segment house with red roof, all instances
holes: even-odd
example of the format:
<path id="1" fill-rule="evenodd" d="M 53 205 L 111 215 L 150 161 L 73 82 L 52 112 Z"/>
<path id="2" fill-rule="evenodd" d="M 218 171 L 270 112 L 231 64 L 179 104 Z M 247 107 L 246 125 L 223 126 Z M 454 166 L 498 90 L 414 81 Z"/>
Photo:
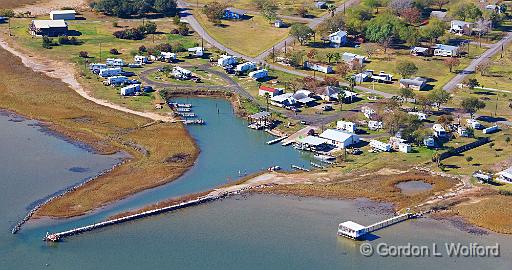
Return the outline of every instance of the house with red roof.
<path id="1" fill-rule="evenodd" d="M 280 95 L 284 93 L 284 89 L 280 88 L 275 88 L 264 86 L 260 86 L 259 89 L 259 96 L 261 96 L 265 97 L 267 93 L 270 95 L 270 98 Z"/>

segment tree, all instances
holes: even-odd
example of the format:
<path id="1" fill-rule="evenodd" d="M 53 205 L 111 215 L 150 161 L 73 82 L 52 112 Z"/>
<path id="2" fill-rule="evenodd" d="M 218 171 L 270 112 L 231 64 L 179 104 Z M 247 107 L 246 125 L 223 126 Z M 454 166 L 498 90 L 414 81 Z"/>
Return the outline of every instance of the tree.
<path id="1" fill-rule="evenodd" d="M 297 9 L 297 14 L 301 17 L 306 18 L 308 15 L 308 9 L 304 6 L 302 6 Z"/>
<path id="2" fill-rule="evenodd" d="M 482 18 L 480 18 L 476 20 L 475 24 L 478 31 L 477 31 L 479 39 L 479 44 L 480 48 L 482 46 L 481 41 L 481 37 L 484 36 L 491 31 L 491 26 L 492 22 L 490 20 L 486 20 Z"/>
<path id="3" fill-rule="evenodd" d="M 273 20 L 277 19 L 277 10 L 278 8 L 274 2 L 275 1 L 269 0 L 255 0 L 253 2 L 257 9 L 260 11 L 261 15 L 269 21 L 273 21 Z"/>
<path id="4" fill-rule="evenodd" d="M 168 16 L 175 16 L 177 13 L 177 4 L 175 0 L 155 0 L 154 4 L 154 8 L 156 11 Z"/>
<path id="5" fill-rule="evenodd" d="M 264 94 L 266 101 L 266 110 L 268 113 L 269 109 L 269 101 L 271 97 L 270 94 L 271 93 L 265 92 L 265 96 Z"/>
<path id="6" fill-rule="evenodd" d="M 411 8 L 406 8 L 401 10 L 400 13 L 400 15 L 407 23 L 412 24 L 419 23 L 421 19 L 421 14 L 420 10 L 414 7 L 409 7 Z"/>
<path id="7" fill-rule="evenodd" d="M 491 63 L 487 61 L 483 62 L 478 65 L 477 66 L 475 70 L 481 74 L 481 76 L 487 76 L 489 72 L 491 65 Z"/>
<path id="8" fill-rule="evenodd" d="M 422 108 L 422 111 L 430 111 L 431 107 L 433 103 L 428 95 L 419 95 L 416 99 L 417 104 Z"/>
<path id="9" fill-rule="evenodd" d="M 308 41 L 309 41 L 314 34 L 314 31 L 309 27 L 307 25 L 296 23 L 291 26 L 290 35 L 295 38 L 299 41 L 301 45 L 303 45 Z"/>
<path id="10" fill-rule="evenodd" d="M 416 27 L 412 26 L 408 26 L 401 29 L 400 34 L 399 34 L 401 39 L 405 41 L 408 46 L 412 47 L 417 46 L 420 42 L 421 37 L 420 30 Z"/>
<path id="11" fill-rule="evenodd" d="M 409 61 L 401 61 L 397 63 L 396 68 L 397 73 L 401 75 L 403 78 L 407 78 L 417 73 L 418 69 L 418 68 L 413 62 Z"/>
<path id="12" fill-rule="evenodd" d="M 438 110 L 440 110 L 442 105 L 448 103 L 448 101 L 452 98 L 450 94 L 446 91 L 442 89 L 437 89 L 429 93 L 428 98 L 435 107 L 437 107 Z"/>
<path id="13" fill-rule="evenodd" d="M 422 28 L 422 33 L 423 37 L 430 40 L 431 43 L 433 43 L 440 37 L 445 33 L 446 28 L 446 24 L 442 21 L 438 19 L 434 18 L 432 19 L 431 19 L 428 25 Z"/>
<path id="14" fill-rule="evenodd" d="M 297 67 L 303 66 L 303 61 L 304 55 L 305 55 L 303 51 L 294 51 L 292 52 L 291 52 L 289 57 L 290 63 L 292 66 Z"/>
<path id="15" fill-rule="evenodd" d="M 335 62 L 337 63 L 339 62 L 341 58 L 341 54 L 339 52 L 335 52 L 333 57 Z"/>
<path id="16" fill-rule="evenodd" d="M 452 16 L 458 19 L 465 21 L 466 19 L 470 19 L 474 20 L 482 16 L 482 12 L 480 8 L 473 3 L 465 3 L 463 2 L 450 9 Z"/>
<path id="17" fill-rule="evenodd" d="M 459 59 L 454 57 L 449 57 L 451 58 L 447 58 L 443 61 L 445 65 L 449 68 L 450 73 L 452 72 L 453 68 L 459 65 L 460 63 Z"/>
<path id="18" fill-rule="evenodd" d="M 88 58 L 89 57 L 88 52 L 84 51 L 80 51 L 79 53 L 79 57 L 84 58 Z"/>
<path id="19" fill-rule="evenodd" d="M 376 44 L 370 43 L 366 43 L 365 45 L 364 43 L 363 49 L 368 57 L 369 58 L 370 58 L 377 52 L 377 48 Z"/>
<path id="20" fill-rule="evenodd" d="M 510 143 L 511 139 L 511 138 L 507 136 L 505 139 L 505 141 L 508 145 Z"/>
<path id="21" fill-rule="evenodd" d="M 413 99 L 415 98 L 415 94 L 413 90 L 412 89 L 407 87 L 408 88 L 401 88 L 400 91 L 400 97 L 401 97 L 403 101 L 405 101 L 409 99 Z"/>
<path id="22" fill-rule="evenodd" d="M 344 90 L 343 90 L 339 92 L 337 96 L 340 106 L 340 111 L 343 111 L 343 107 L 344 101 L 346 97 L 346 94 Z"/>
<path id="23" fill-rule="evenodd" d="M 472 90 L 476 87 L 480 85 L 480 84 L 476 78 L 470 78 L 465 81 L 466 86 L 467 85 L 470 90 Z"/>
<path id="24" fill-rule="evenodd" d="M 347 10 L 344 17 L 345 27 L 348 33 L 353 34 L 357 34 L 366 32 L 367 23 L 372 17 L 372 13 L 370 9 L 366 7 L 362 6 L 357 6 Z"/>
<path id="25" fill-rule="evenodd" d="M 189 34 L 190 30 L 187 24 L 185 23 L 180 23 L 178 26 L 178 33 L 182 36 L 187 36 Z"/>
<path id="26" fill-rule="evenodd" d="M 390 135 L 395 135 L 397 131 L 401 128 L 405 126 L 408 120 L 408 114 L 404 112 L 399 110 L 395 110 L 385 114 L 383 118 L 384 126 Z"/>
<path id="27" fill-rule="evenodd" d="M 117 49 L 113 48 L 112 49 L 111 48 L 109 52 L 113 55 L 118 55 L 119 53 L 119 51 Z"/>
<path id="28" fill-rule="evenodd" d="M 400 15 L 403 10 L 408 9 L 413 7 L 414 1 L 412 0 L 391 0 L 388 5 L 388 9 L 395 15 Z"/>
<path id="29" fill-rule="evenodd" d="M 471 118 L 473 118 L 473 115 L 479 110 L 485 108 L 486 104 L 482 101 L 475 97 L 467 97 L 469 98 L 464 98 L 461 103 L 462 108 L 468 113 L 469 113 Z"/>
<path id="30" fill-rule="evenodd" d="M 400 32 L 400 30 L 404 27 L 403 23 L 399 19 L 394 16 L 390 14 L 382 14 L 372 19 L 368 24 L 366 31 L 366 35 L 367 39 L 371 41 L 380 43 L 383 48 L 385 53 L 391 42 Z"/>
<path id="31" fill-rule="evenodd" d="M 53 39 L 52 39 L 47 36 L 43 36 L 42 41 L 42 47 L 47 49 L 51 49 L 53 44 Z"/>
<path id="32" fill-rule="evenodd" d="M 449 0 L 432 0 L 432 4 L 436 5 L 440 11 L 441 9 L 442 11 L 443 6 L 449 3 Z"/>
<path id="33" fill-rule="evenodd" d="M 202 8 L 202 12 L 206 15 L 209 21 L 215 24 L 220 24 L 222 19 L 224 15 L 224 11 L 226 7 L 226 5 L 222 3 L 214 1 L 209 3 Z"/>
<path id="34" fill-rule="evenodd" d="M 344 17 L 342 13 L 339 13 L 335 15 L 329 18 L 328 18 L 318 25 L 317 30 L 317 31 L 320 35 L 325 36 L 342 29 L 345 28 L 345 21 Z"/>
<path id="35" fill-rule="evenodd" d="M 378 8 L 382 6 L 382 4 L 381 0 L 362 0 L 363 4 L 372 9 L 376 9 L 376 13 L 380 13 L 379 12 Z"/>
<path id="36" fill-rule="evenodd" d="M 473 162 L 473 157 L 469 156 L 468 155 L 465 159 L 469 164 L 472 160 Z"/>
<path id="37" fill-rule="evenodd" d="M 157 29 L 157 24 L 154 22 L 150 21 L 144 24 L 144 25 L 140 27 L 141 31 L 142 31 L 146 34 L 152 34 L 156 33 Z"/>
<path id="38" fill-rule="evenodd" d="M 10 9 L 0 9 L 0 17 L 6 17 L 10 18 L 15 16 L 15 14 L 14 10 Z"/>
<path id="39" fill-rule="evenodd" d="M 326 56 L 328 60 L 329 65 L 330 64 L 332 59 L 334 58 L 334 53 L 330 52 L 328 52 L 327 51 Z"/>
<path id="40" fill-rule="evenodd" d="M 340 77 L 345 78 L 349 72 L 350 71 L 350 67 L 343 61 L 337 64 L 335 69 L 336 73 L 340 75 Z"/>

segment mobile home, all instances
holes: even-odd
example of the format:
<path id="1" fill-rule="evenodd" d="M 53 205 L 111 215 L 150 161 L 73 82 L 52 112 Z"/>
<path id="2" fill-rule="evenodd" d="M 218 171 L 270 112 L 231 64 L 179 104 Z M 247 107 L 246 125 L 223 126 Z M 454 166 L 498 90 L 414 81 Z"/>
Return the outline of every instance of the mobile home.
<path id="1" fill-rule="evenodd" d="M 114 68 L 110 68 L 102 69 L 99 70 L 99 76 L 106 78 L 116 76 L 122 75 L 123 71 L 122 68 L 118 67 Z"/>
<path id="2" fill-rule="evenodd" d="M 56 10 L 50 12 L 50 16 L 51 20 L 75 20 L 76 15 L 76 11 L 74 10 Z"/>
<path id="3" fill-rule="evenodd" d="M 390 152 L 392 148 L 391 144 L 382 142 L 377 140 L 371 140 L 370 143 L 370 145 L 373 149 L 384 152 Z"/>

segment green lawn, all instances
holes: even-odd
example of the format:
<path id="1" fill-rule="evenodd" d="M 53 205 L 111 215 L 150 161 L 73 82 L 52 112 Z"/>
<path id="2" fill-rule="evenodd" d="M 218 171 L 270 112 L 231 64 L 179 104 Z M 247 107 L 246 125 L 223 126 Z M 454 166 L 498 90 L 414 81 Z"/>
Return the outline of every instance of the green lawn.
<path id="1" fill-rule="evenodd" d="M 117 39 L 111 33 L 125 28 L 138 26 L 141 22 L 119 22 L 119 27 L 113 27 L 114 18 L 106 17 L 97 18 L 95 14 L 84 13 L 86 20 L 68 21 L 69 29 L 81 33 L 76 37 L 83 43 L 79 45 L 65 45 L 55 46 L 50 49 L 41 48 L 42 39 L 38 37 L 31 37 L 26 30 L 31 19 L 13 19 L 10 24 L 16 42 L 32 54 L 76 65 L 80 72 L 79 81 L 96 97 L 108 100 L 135 110 L 146 111 L 154 110 L 159 112 L 168 111 L 168 107 L 158 111 L 154 107 L 154 103 L 161 101 L 158 93 L 151 93 L 147 96 L 129 97 L 120 97 L 119 89 L 105 86 L 100 82 L 104 80 L 89 72 L 86 62 L 103 62 L 108 57 L 122 58 L 128 63 L 133 62 L 133 55 L 137 53 L 139 47 L 143 45 L 148 48 L 160 43 L 168 43 L 176 45 L 179 41 L 185 48 L 197 45 L 198 38 L 194 36 L 184 36 L 168 34 L 174 27 L 171 19 L 157 22 L 159 34 L 149 35 L 143 40 L 134 41 Z M 89 56 L 88 60 L 78 57 L 80 51 L 86 51 Z M 112 55 L 109 51 L 113 48 L 117 49 L 121 55 Z M 137 74 L 142 70 L 125 68 L 126 71 L 133 71 Z M 137 75 L 132 79 L 139 79 Z M 2 24 L 1 28 L 7 27 Z"/>
<path id="2" fill-rule="evenodd" d="M 260 15 L 255 15 L 250 19 L 237 21 L 223 20 L 221 26 L 216 26 L 207 20 L 206 16 L 202 12 L 195 10 L 194 14 L 198 20 L 208 33 L 211 36 L 222 44 L 231 49 L 240 53 L 253 57 L 258 55 L 267 49 L 271 48 L 275 44 L 284 39 L 288 36 L 289 28 L 276 28 Z"/>

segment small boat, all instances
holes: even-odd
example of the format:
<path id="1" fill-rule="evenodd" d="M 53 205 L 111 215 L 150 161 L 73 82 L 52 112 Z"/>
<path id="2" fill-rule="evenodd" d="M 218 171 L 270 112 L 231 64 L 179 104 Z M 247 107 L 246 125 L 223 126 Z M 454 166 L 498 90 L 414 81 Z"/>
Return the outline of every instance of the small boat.
<path id="1" fill-rule="evenodd" d="M 47 232 L 45 239 L 47 241 L 55 242 L 59 241 L 59 237 L 55 234 L 50 234 Z"/>
<path id="2" fill-rule="evenodd" d="M 192 124 L 203 125 L 205 124 L 205 121 L 201 119 L 196 119 L 198 120 L 188 120 L 184 121 L 184 124 L 188 125 Z"/>
<path id="3" fill-rule="evenodd" d="M 179 112 L 191 112 L 191 109 L 189 108 L 177 108 L 176 111 Z"/>
<path id="4" fill-rule="evenodd" d="M 192 118 L 198 116 L 194 113 L 178 112 L 175 114 L 182 117 L 187 117 Z"/>
<path id="5" fill-rule="evenodd" d="M 281 167 L 279 166 L 272 166 L 274 167 L 269 167 L 267 170 L 270 172 L 277 171 L 281 170 Z"/>

